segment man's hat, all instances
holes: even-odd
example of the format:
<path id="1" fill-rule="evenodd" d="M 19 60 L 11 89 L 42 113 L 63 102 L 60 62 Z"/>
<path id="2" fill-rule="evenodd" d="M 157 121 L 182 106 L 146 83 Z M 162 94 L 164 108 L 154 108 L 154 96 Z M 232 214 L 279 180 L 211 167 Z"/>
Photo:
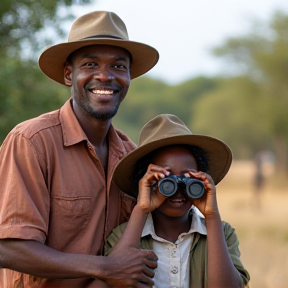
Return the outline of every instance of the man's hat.
<path id="1" fill-rule="evenodd" d="M 122 159 L 114 170 L 113 179 L 116 184 L 121 190 L 130 195 L 133 195 L 133 174 L 135 167 L 137 161 L 156 149 L 171 145 L 178 145 L 185 144 L 197 146 L 203 149 L 207 154 L 209 170 L 207 172 L 212 178 L 215 184 L 218 184 L 224 177 L 227 173 L 231 165 L 232 159 L 232 153 L 230 148 L 222 141 L 216 138 L 204 135 L 199 135 L 193 134 L 183 122 L 179 118 L 174 115 L 168 114 L 163 114 L 157 116 L 145 124 L 141 131 L 139 141 L 139 145 L 135 150 L 131 152 Z"/>
<path id="2" fill-rule="evenodd" d="M 39 61 L 39 65 L 41 69 L 47 76 L 60 83 L 65 85 L 64 80 L 64 64 L 68 56 L 73 52 L 85 46 L 98 44 L 101 45 L 110 45 L 123 48 L 130 52 L 132 59 L 130 69 L 131 80 L 149 71 L 157 62 L 159 58 L 158 50 L 148 45 L 142 43 L 131 41 L 129 39 L 126 27 L 123 21 L 114 12 L 96 11 L 85 15 L 77 19 L 73 24 L 70 31 L 67 42 L 52 46 L 45 50 L 40 56 Z"/>

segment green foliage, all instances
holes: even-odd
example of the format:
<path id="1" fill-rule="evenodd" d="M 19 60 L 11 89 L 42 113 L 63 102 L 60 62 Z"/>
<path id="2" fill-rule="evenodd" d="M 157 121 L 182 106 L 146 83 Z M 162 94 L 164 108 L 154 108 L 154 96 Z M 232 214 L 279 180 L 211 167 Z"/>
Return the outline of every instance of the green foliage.
<path id="1" fill-rule="evenodd" d="M 114 125 L 121 130 L 125 131 L 131 138 L 134 142 L 138 143 L 138 137 L 140 133 L 140 130 L 145 123 L 154 117 L 159 114 L 175 114 L 187 124 L 193 117 L 194 113 L 194 103 L 203 94 L 213 89 L 217 84 L 216 80 L 203 77 L 196 78 L 176 86 L 171 86 L 159 81 L 145 77 L 141 77 L 132 81 L 128 94 L 121 105 L 118 113 L 113 120 Z"/>
<path id="2" fill-rule="evenodd" d="M 60 85 L 50 80 L 40 72 L 36 60 L 39 54 L 39 46 L 43 47 L 47 40 L 42 30 L 45 27 L 49 27 L 49 31 L 54 33 L 53 36 L 60 36 L 62 32 L 63 21 L 71 17 L 70 9 L 71 5 L 75 3 L 75 0 L 1 0 L 0 11 L 0 92 L 0 144 L 6 135 L 16 124 L 27 119 L 60 107 L 69 96 L 69 92 L 66 87 Z M 76 1 L 81 4 L 90 2 L 81 0 L 83 1 Z M 61 14 L 58 12 L 61 7 Z"/>
<path id="3" fill-rule="evenodd" d="M 246 77 L 237 77 L 233 78 L 219 80 L 218 88 L 206 94 L 196 103 L 195 120 L 191 123 L 194 133 L 210 135 L 223 140 L 231 147 L 235 158 L 250 158 L 254 156 L 256 152 L 264 147 L 271 148 L 271 141 L 269 121 L 266 117 L 266 109 L 262 102 L 262 97 L 258 83 L 252 81 Z M 260 110 L 258 106 L 262 106 Z"/>
<path id="4" fill-rule="evenodd" d="M 14 59 L 10 58 L 9 61 L 2 59 L 0 62 L 1 67 L 0 72 L 0 79 L 3 79 L 0 83 L 1 90 L 0 97 L 1 106 L 0 107 L 0 144 L 8 132 L 17 124 L 29 118 L 35 117 L 41 114 L 55 109 L 64 103 L 69 93 L 66 87 L 58 87 L 61 85 L 54 83 L 41 73 L 35 62 L 23 62 L 16 58 Z"/>
<path id="5" fill-rule="evenodd" d="M 234 71 L 247 75 L 258 83 L 261 95 L 260 101 L 256 103 L 255 110 L 257 114 L 261 114 L 260 112 L 265 111 L 265 115 L 260 118 L 264 126 L 268 128 L 272 139 L 271 142 L 275 143 L 274 150 L 276 154 L 277 168 L 287 175 L 288 171 L 288 153 L 287 149 L 288 145 L 288 116 L 287 112 L 288 104 L 288 83 L 287 79 L 288 71 L 288 15 L 278 11 L 273 16 L 269 24 L 258 23 L 248 35 L 238 38 L 235 37 L 227 40 L 225 44 L 215 50 L 216 55 L 224 57 L 224 59 L 229 59 L 234 65 Z M 251 114 L 251 122 L 255 123 L 258 119 Z M 261 137 L 261 128 L 257 133 Z"/>
<path id="6" fill-rule="evenodd" d="M 143 76 L 132 81 L 129 91 L 113 121 L 115 126 L 126 133 L 137 144 L 141 127 L 150 119 L 161 113 L 169 113 L 177 115 L 189 126 L 194 133 L 207 134 L 222 139 L 231 146 L 235 158 L 251 158 L 259 149 L 273 149 L 283 172 L 287 170 L 288 164 L 288 113 L 288 83 L 286 79 L 288 74 L 288 16 L 281 12 L 276 12 L 269 23 L 255 22 L 250 32 L 244 35 L 227 39 L 223 45 L 215 49 L 215 55 L 224 59 L 227 69 L 227 78 L 218 78 L 198 77 L 175 86 L 168 85 L 163 82 Z M 58 41 L 54 39 L 63 36 L 64 22 L 71 17 L 71 6 L 77 3 L 84 4 L 90 0 L 1 0 L 0 11 L 0 102 L 0 144 L 11 129 L 20 122 L 58 108 L 67 100 L 70 94 L 69 89 L 52 81 L 40 72 L 36 59 L 40 53 L 39 48 Z"/>
<path id="7" fill-rule="evenodd" d="M 23 56 L 23 52 L 32 57 L 36 55 L 32 53 L 37 51 L 40 47 L 42 48 L 46 45 L 51 44 L 51 34 L 55 37 L 59 35 L 63 35 L 63 22 L 71 17 L 71 11 L 70 7 L 77 2 L 80 4 L 88 3 L 91 1 L 79 0 L 14 0 L 1 0 L 0 11 L 0 57 L 8 56 L 12 57 Z M 46 28 L 46 33 L 43 33 L 43 28 Z M 49 26 L 49 34 L 47 29 Z M 49 36 L 45 37 L 47 33 Z M 59 12 L 61 8 L 61 14 Z"/>

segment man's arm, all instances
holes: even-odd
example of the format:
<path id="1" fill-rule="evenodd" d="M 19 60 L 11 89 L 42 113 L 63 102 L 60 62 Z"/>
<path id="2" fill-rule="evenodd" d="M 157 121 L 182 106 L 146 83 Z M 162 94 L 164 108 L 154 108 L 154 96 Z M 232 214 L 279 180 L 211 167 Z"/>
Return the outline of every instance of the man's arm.
<path id="1" fill-rule="evenodd" d="M 150 260 L 154 257 L 151 251 L 146 251 L 134 248 L 124 247 L 118 244 L 115 248 L 116 256 L 111 255 L 111 257 L 89 255 L 68 253 L 59 252 L 36 241 L 12 239 L 2 239 L 0 242 L 0 268 L 6 268 L 39 277 L 57 279 L 92 278 L 98 278 L 104 281 L 113 287 L 152 287 L 152 281 L 150 277 L 154 275 L 153 270 L 156 266 L 156 260 Z M 138 282 L 148 283 L 146 285 L 142 284 Z"/>

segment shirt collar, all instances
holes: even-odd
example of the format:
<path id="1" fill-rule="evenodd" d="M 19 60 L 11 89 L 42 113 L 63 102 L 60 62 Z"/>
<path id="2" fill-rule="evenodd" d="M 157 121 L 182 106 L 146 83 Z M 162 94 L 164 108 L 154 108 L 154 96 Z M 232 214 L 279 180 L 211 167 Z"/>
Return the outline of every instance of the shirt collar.
<path id="1" fill-rule="evenodd" d="M 195 207 L 193 206 L 190 211 L 192 214 L 192 218 L 190 230 L 186 233 L 184 234 L 191 234 L 197 232 L 204 235 L 207 235 L 207 230 L 205 224 L 205 218 L 201 212 Z M 144 237 L 148 235 L 155 236 L 156 234 L 154 228 L 152 215 L 153 214 L 149 213 L 146 220 L 142 233 L 141 237 Z"/>
<path id="2" fill-rule="evenodd" d="M 79 122 L 73 110 L 72 105 L 72 99 L 67 100 L 60 110 L 60 120 L 62 128 L 63 138 L 65 146 L 70 146 L 81 142 L 82 141 L 89 141 Z M 109 151 L 117 152 L 114 154 L 121 158 L 125 153 L 126 155 L 126 150 L 121 139 L 117 130 L 111 125 L 108 132 L 109 143 L 109 147 L 114 148 Z"/>
<path id="3" fill-rule="evenodd" d="M 64 144 L 66 146 L 70 146 L 80 142 L 84 140 L 88 140 L 86 135 L 82 129 L 74 112 L 72 108 L 72 102 L 71 98 L 61 107 L 60 112 L 60 120 L 62 129 Z"/>

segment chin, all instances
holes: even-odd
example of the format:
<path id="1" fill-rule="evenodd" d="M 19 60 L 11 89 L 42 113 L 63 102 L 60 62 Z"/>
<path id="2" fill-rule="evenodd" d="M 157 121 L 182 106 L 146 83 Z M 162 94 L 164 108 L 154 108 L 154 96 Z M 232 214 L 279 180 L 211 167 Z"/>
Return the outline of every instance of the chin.
<path id="1" fill-rule="evenodd" d="M 119 109 L 113 109 L 115 110 L 103 111 L 94 111 L 96 110 L 92 111 L 90 109 L 90 111 L 89 115 L 94 118 L 100 120 L 108 120 L 114 117 L 116 114 L 118 110 Z"/>

